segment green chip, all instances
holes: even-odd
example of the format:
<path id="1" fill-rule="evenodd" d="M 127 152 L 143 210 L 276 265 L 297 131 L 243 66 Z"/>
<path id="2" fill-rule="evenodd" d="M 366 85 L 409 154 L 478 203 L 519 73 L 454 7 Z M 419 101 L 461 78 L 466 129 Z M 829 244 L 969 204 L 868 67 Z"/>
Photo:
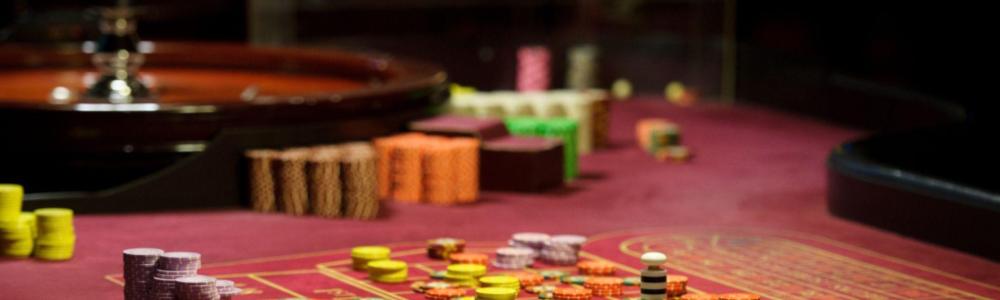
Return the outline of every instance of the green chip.
<path id="1" fill-rule="evenodd" d="M 430 276 L 432 279 L 436 279 L 441 280 L 445 279 L 445 275 L 447 274 L 447 271 L 441 270 L 440 271 L 436 271 L 430 274 Z"/>
<path id="2" fill-rule="evenodd" d="M 546 280 L 550 280 L 560 278 L 563 276 L 567 275 L 567 273 L 562 271 L 554 270 L 544 270 L 539 272 L 539 276 L 540 275 Z"/>
<path id="3" fill-rule="evenodd" d="M 641 278 L 639 277 L 628 277 L 623 279 L 623 282 L 625 286 L 637 286 L 641 284 Z"/>
<path id="4" fill-rule="evenodd" d="M 560 281 L 564 283 L 571 284 L 576 284 L 580 285 L 585 283 L 587 276 L 574 275 L 572 276 L 565 276 L 561 277 Z"/>

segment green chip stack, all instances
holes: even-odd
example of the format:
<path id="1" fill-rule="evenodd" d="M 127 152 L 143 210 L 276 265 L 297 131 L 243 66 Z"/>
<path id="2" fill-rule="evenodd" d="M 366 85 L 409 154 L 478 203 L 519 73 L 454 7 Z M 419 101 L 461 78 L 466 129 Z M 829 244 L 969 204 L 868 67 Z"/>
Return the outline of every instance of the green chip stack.
<path id="1" fill-rule="evenodd" d="M 568 182 L 576 178 L 578 174 L 578 160 L 577 121 L 572 119 L 560 118 L 545 119 L 533 118 L 513 117 L 515 118 L 505 118 L 504 122 L 509 132 L 514 135 L 525 136 L 537 136 L 558 138 L 563 142 L 564 156 L 564 180 Z"/>

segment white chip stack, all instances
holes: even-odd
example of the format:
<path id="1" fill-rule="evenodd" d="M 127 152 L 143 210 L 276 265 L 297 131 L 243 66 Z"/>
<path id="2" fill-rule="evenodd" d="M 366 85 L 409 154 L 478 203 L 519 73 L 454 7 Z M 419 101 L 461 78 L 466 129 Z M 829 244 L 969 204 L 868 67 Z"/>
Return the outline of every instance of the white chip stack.
<path id="1" fill-rule="evenodd" d="M 543 247 L 540 253 L 540 257 L 545 263 L 556 265 L 572 265 L 577 264 L 579 252 L 586 241 L 586 237 L 575 235 L 556 235 L 551 237 Z"/>
<path id="2" fill-rule="evenodd" d="M 148 299 L 154 284 L 154 276 L 157 261 L 164 252 L 163 250 L 154 248 L 132 248 L 123 251 L 123 275 L 125 283 L 124 288 L 124 299 L 128 300 L 139 299 Z"/>
<path id="3" fill-rule="evenodd" d="M 495 259 L 492 263 L 495 268 L 517 270 L 526 268 L 530 266 L 534 263 L 535 251 L 529 248 L 511 247 L 503 247 L 497 249 Z"/>
<path id="4" fill-rule="evenodd" d="M 532 256 L 537 257 L 546 243 L 547 243 L 550 238 L 549 234 L 534 232 L 522 232 L 513 234 L 508 243 L 510 247 L 515 247 L 531 249 L 533 251 Z"/>

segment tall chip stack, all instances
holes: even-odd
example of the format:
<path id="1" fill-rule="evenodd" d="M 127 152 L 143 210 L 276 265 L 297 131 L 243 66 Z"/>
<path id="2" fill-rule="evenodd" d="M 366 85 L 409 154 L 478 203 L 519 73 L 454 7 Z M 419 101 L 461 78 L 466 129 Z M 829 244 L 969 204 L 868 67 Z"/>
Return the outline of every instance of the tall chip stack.
<path id="1" fill-rule="evenodd" d="M 163 250 L 154 248 L 131 248 L 123 251 L 124 299 L 129 300 L 148 299 L 153 287 L 154 281 L 154 275 L 156 271 L 156 263 L 160 256 L 165 253 Z"/>
<path id="2" fill-rule="evenodd" d="M 341 172 L 343 179 L 343 200 L 346 204 L 344 210 L 345 217 L 356 219 L 373 219 L 378 216 L 380 209 L 380 203 L 376 193 L 377 187 L 376 175 L 377 171 L 375 152 L 369 147 L 357 147 L 344 152 L 341 161 Z"/>
<path id="3" fill-rule="evenodd" d="M 548 90 L 550 85 L 550 70 L 551 56 L 548 48 L 541 46 L 523 46 L 517 50 L 517 79 L 516 77 L 517 90 L 522 92 L 533 91 L 541 91 Z"/>
<path id="4" fill-rule="evenodd" d="M 73 256 L 75 245 L 76 236 L 73 224 L 73 210 L 62 208 L 42 208 L 34 211 L 36 218 L 38 236 L 35 242 L 34 256 L 39 259 L 56 261 L 61 260 L 68 260 Z"/>
<path id="5" fill-rule="evenodd" d="M 563 157 L 564 161 L 564 180 L 568 182 L 574 180 L 578 174 L 577 124 L 575 120 L 562 118 L 552 119 L 526 118 L 507 118 L 504 120 L 507 125 L 509 131 L 514 135 L 527 136 L 540 136 L 560 139 L 564 145 L 563 149 L 564 153 Z"/>
<path id="6" fill-rule="evenodd" d="M 22 214 L 21 210 L 23 198 L 23 189 L 20 185 L 8 184 L 0 184 L 0 252 L 3 256 L 23 258 L 31 255 L 34 245 L 32 230 L 31 217 Z"/>
<path id="7" fill-rule="evenodd" d="M 597 60 L 598 50 L 596 46 L 592 44 L 582 44 L 571 47 L 567 52 L 567 61 L 566 87 L 570 89 L 581 90 L 591 89 L 595 86 L 598 68 Z"/>
<path id="8" fill-rule="evenodd" d="M 371 219 L 377 217 L 380 209 L 378 183 L 377 155 L 371 144 L 364 142 L 358 142 L 281 150 L 256 149 L 247 151 L 245 155 L 248 161 L 248 178 L 250 202 L 253 209 L 260 212 L 271 212 L 278 211 L 292 215 L 300 215 L 311 214 L 330 218 L 345 217 L 360 219 Z"/>
<path id="9" fill-rule="evenodd" d="M 396 202 L 413 203 L 426 203 L 444 205 L 470 203 L 478 200 L 479 182 L 479 140 L 475 138 L 435 136 L 416 133 L 406 133 L 376 139 L 375 143 L 378 154 L 386 157 L 380 161 L 378 168 L 381 189 L 379 194 Z"/>

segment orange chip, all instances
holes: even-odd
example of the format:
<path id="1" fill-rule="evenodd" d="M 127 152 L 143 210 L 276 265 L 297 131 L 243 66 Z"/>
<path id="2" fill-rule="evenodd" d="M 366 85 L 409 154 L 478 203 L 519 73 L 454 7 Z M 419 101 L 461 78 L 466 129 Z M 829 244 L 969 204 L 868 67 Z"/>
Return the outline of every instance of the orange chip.
<path id="1" fill-rule="evenodd" d="M 682 300 L 719 300 L 719 299 L 718 295 L 712 294 L 686 294 L 682 296 L 681 297 Z"/>
<path id="2" fill-rule="evenodd" d="M 489 259 L 488 255 L 480 253 L 464 252 L 466 253 L 454 253 L 449 256 L 450 262 L 454 264 L 475 264 L 486 265 Z"/>
<path id="3" fill-rule="evenodd" d="M 760 300 L 761 296 L 753 294 L 747 293 L 728 293 L 724 294 L 717 295 L 719 300 Z"/>
<path id="4" fill-rule="evenodd" d="M 542 284 L 544 282 L 544 278 L 540 275 L 536 273 L 530 272 L 514 272 L 512 273 L 506 274 L 514 277 L 518 278 L 520 285 L 525 288 Z"/>
<path id="5" fill-rule="evenodd" d="M 577 264 L 578 270 L 580 274 L 585 275 L 596 275 L 609 276 L 614 274 L 615 270 L 615 266 L 611 263 L 600 261 L 582 261 Z"/>
<path id="6" fill-rule="evenodd" d="M 430 300 L 449 300 L 452 298 L 465 296 L 467 290 L 459 288 L 443 288 L 441 289 L 431 289 L 426 291 L 425 294 L 426 298 Z"/>
<path id="7" fill-rule="evenodd" d="M 589 299 L 592 294 L 592 290 L 584 288 L 561 287 L 554 290 L 553 294 L 554 300 L 566 300 Z"/>

